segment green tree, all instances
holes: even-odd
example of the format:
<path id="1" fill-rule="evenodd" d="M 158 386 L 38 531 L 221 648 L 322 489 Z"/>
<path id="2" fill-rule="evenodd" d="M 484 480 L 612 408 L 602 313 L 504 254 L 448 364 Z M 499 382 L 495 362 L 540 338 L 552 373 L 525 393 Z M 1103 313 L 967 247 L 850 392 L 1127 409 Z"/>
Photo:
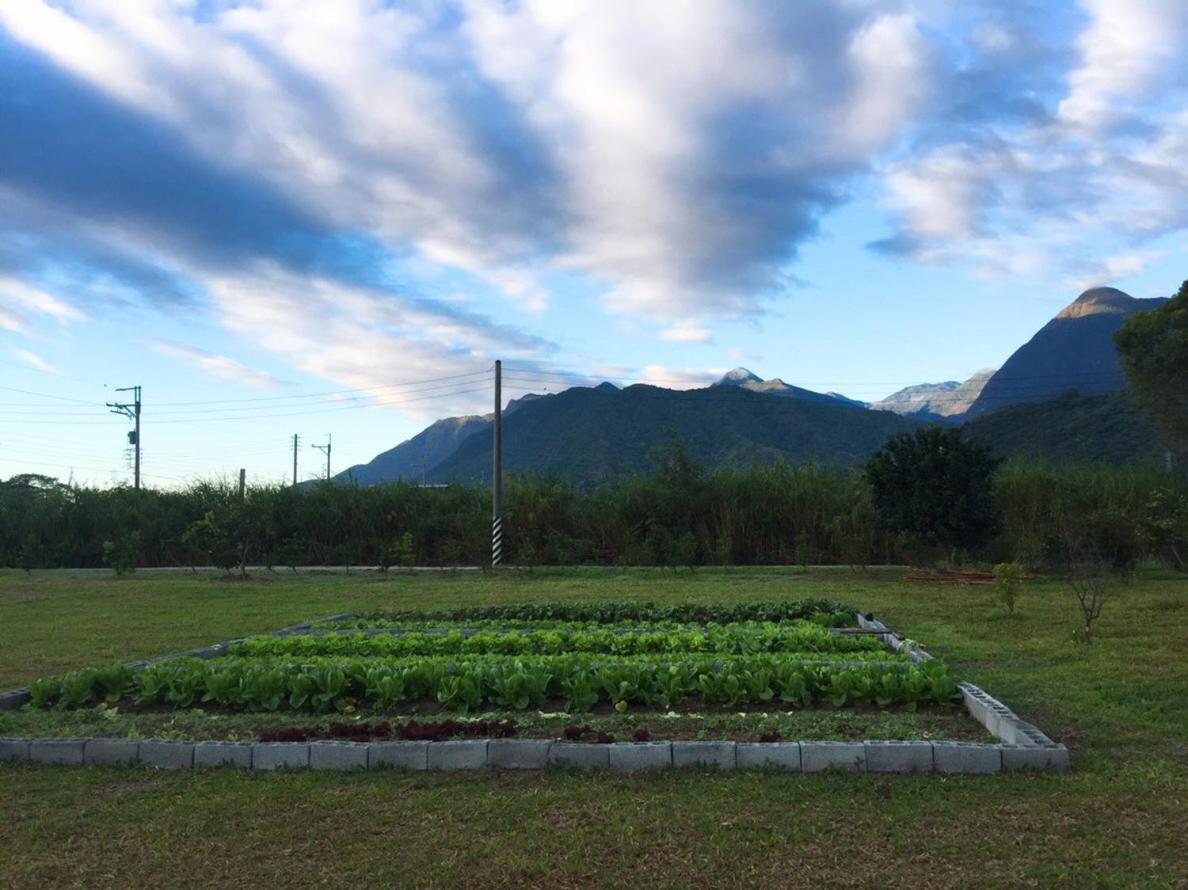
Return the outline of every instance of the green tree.
<path id="1" fill-rule="evenodd" d="M 1188 453 L 1188 279 L 1175 296 L 1155 310 L 1136 314 L 1128 318 L 1114 335 L 1121 366 L 1131 386 L 1136 400 L 1168 437 L 1168 444 L 1181 453 Z"/>
<path id="2" fill-rule="evenodd" d="M 997 463 L 987 448 L 964 437 L 959 429 L 928 426 L 911 433 L 894 435 L 863 467 L 880 521 L 889 530 L 912 533 L 927 542 L 943 546 L 949 553 L 950 565 L 955 561 L 957 548 L 974 548 L 987 540 L 997 525 L 991 478 Z"/>

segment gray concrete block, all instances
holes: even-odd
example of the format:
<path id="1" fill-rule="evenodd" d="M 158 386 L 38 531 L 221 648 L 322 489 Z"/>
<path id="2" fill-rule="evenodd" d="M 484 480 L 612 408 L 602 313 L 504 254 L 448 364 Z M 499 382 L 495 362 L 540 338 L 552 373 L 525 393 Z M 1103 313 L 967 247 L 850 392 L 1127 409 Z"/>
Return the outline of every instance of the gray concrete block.
<path id="1" fill-rule="evenodd" d="M 28 702 L 32 698 L 27 688 L 21 688 L 0 694 L 0 710 L 14 710 L 18 709 Z"/>
<path id="2" fill-rule="evenodd" d="M 870 772 L 895 773 L 906 774 L 924 772 L 931 772 L 933 768 L 933 754 L 931 742 L 921 741 L 865 741 L 866 769 Z"/>
<path id="3" fill-rule="evenodd" d="M 215 767 L 226 766 L 244 769 L 250 769 L 252 765 L 252 758 L 253 744 L 249 743 L 214 741 L 195 742 L 194 749 L 194 767 Z"/>
<path id="4" fill-rule="evenodd" d="M 305 768 L 309 767 L 310 747 L 309 743 L 284 742 L 262 742 L 253 744 L 252 755 L 252 770 L 269 771 L 284 768 Z"/>
<path id="5" fill-rule="evenodd" d="M 631 743 L 615 743 L 608 745 L 608 767 L 623 772 L 633 772 L 669 768 L 673 763 L 673 742 L 633 742 Z"/>
<path id="6" fill-rule="evenodd" d="M 191 769 L 194 762 L 194 742 L 169 741 L 152 739 L 141 740 L 139 747 L 139 758 L 142 763 L 160 769 Z"/>
<path id="7" fill-rule="evenodd" d="M 735 769 L 737 764 L 736 743 L 728 741 L 673 741 L 672 746 L 672 759 L 674 767 L 715 767 L 719 769 Z"/>
<path id="8" fill-rule="evenodd" d="M 1055 744 L 1049 737 L 1033 724 L 1018 719 L 1015 726 L 1016 736 L 1016 745 L 1050 747 Z"/>
<path id="9" fill-rule="evenodd" d="M 422 771 L 428 769 L 428 747 L 430 743 L 426 741 L 395 741 L 391 742 L 374 742 L 369 745 L 368 758 L 369 769 L 394 768 Z"/>
<path id="10" fill-rule="evenodd" d="M 741 742 L 736 744 L 736 763 L 738 769 L 759 769 L 766 768 L 797 771 L 801 771 L 801 744 L 797 742 L 777 742 L 773 743 L 751 742 Z"/>
<path id="11" fill-rule="evenodd" d="M 310 744 L 309 767 L 316 770 L 336 770 L 341 771 L 368 768 L 368 745 L 364 743 L 329 741 L 320 741 Z"/>
<path id="12" fill-rule="evenodd" d="M 806 773 L 813 773 L 831 770 L 839 770 L 857 772 L 865 771 L 866 765 L 865 745 L 861 742 L 800 742 L 802 770 Z"/>
<path id="13" fill-rule="evenodd" d="M 469 739 L 465 740 L 455 740 L 430 743 L 428 747 L 428 770 L 456 770 L 479 769 L 487 765 L 488 739 Z"/>
<path id="14" fill-rule="evenodd" d="M 138 761 L 139 740 L 133 739 L 112 739 L 88 739 L 84 746 L 84 762 L 90 766 L 111 766 L 124 765 Z"/>
<path id="15" fill-rule="evenodd" d="M 549 767 L 581 769 L 605 769 L 609 767 L 609 753 L 610 745 L 590 743 L 573 743 L 560 742 L 551 744 L 548 755 Z"/>
<path id="16" fill-rule="evenodd" d="M 1069 763 L 1068 750 L 1063 744 L 1050 747 L 1024 747 L 1009 745 L 1000 746 L 1002 757 L 1002 766 L 1005 771 L 1016 771 L 1037 770 L 1061 772 L 1067 770 Z"/>
<path id="17" fill-rule="evenodd" d="M 52 765 L 82 765 L 84 761 L 84 755 L 85 739 L 37 739 L 31 740 L 29 750 L 29 758 L 31 762 Z"/>
<path id="18" fill-rule="evenodd" d="M 491 739 L 487 749 L 488 766 L 515 769 L 542 769 L 548 766 L 548 752 L 552 742 L 546 739 Z"/>
<path id="19" fill-rule="evenodd" d="M 30 743 L 29 739 L 11 738 L 0 738 L 0 762 L 29 762 Z"/>
<path id="20" fill-rule="evenodd" d="M 997 745 L 943 741 L 932 742 L 934 770 L 943 774 L 990 774 L 999 773 L 1002 768 L 1001 748 Z"/>

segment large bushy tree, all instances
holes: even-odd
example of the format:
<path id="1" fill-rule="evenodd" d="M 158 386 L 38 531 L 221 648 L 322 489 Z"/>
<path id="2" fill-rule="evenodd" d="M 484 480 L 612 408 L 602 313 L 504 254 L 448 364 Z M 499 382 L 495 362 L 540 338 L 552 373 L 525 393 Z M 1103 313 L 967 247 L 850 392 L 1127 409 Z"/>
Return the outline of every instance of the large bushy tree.
<path id="1" fill-rule="evenodd" d="M 880 521 L 891 530 L 912 533 L 927 542 L 945 547 L 953 563 L 958 548 L 973 548 L 985 542 L 994 530 L 996 517 L 991 478 L 997 462 L 986 447 L 964 437 L 959 429 L 930 426 L 894 436 L 870 458 L 864 468 Z"/>
<path id="2" fill-rule="evenodd" d="M 1136 314 L 1128 318 L 1114 335 L 1121 366 L 1130 384 L 1136 400 L 1168 437 L 1168 443 L 1181 453 L 1188 453 L 1188 281 L 1184 281 L 1175 296 L 1155 310 Z"/>

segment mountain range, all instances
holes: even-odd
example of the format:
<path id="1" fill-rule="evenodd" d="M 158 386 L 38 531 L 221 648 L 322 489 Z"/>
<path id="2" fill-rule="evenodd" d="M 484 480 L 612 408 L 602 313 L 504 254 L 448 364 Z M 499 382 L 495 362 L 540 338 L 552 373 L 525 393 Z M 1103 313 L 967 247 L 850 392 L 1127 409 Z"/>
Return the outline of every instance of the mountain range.
<path id="1" fill-rule="evenodd" d="M 651 468 L 651 449 L 675 435 L 695 459 L 708 466 L 738 465 L 782 459 L 795 463 L 814 461 L 843 466 L 858 466 L 891 435 L 930 422 L 968 425 L 968 432 L 1004 456 L 1015 454 L 1058 460 L 1102 460 L 1117 462 L 1154 456 L 1158 451 L 1157 436 L 1128 401 L 1111 335 L 1129 315 L 1157 307 L 1162 299 L 1137 300 L 1114 288 L 1096 288 L 1083 293 L 1010 356 L 1000 369 L 981 371 L 967 380 L 909 386 L 873 404 L 791 385 L 778 378 L 765 380 L 745 368 L 735 368 L 703 389 L 671 390 L 649 385 L 576 387 L 548 395 L 530 395 L 508 402 L 503 423 L 505 471 L 564 476 L 587 486 Z M 490 478 L 493 422 L 490 414 L 439 419 L 414 437 L 335 477 L 366 486 L 403 479 L 421 482 L 477 482 Z"/>

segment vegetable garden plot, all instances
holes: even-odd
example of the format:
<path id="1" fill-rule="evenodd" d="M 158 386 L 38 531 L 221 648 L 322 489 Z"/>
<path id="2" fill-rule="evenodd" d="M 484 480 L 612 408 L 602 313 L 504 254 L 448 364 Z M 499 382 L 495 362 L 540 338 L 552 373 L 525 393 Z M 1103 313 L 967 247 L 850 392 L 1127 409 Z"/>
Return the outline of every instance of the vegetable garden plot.
<path id="1" fill-rule="evenodd" d="M 521 725 L 563 743 L 573 726 L 584 726 L 595 741 L 612 741 L 611 723 L 640 743 L 665 727 L 660 718 L 676 718 L 683 731 L 692 717 L 735 714 L 743 724 L 717 719 L 695 738 L 778 741 L 769 717 L 826 708 L 831 712 L 914 714 L 920 706 L 957 718 L 969 696 L 945 663 L 921 653 L 855 611 L 826 601 L 717 607 L 614 604 L 500 606 L 425 613 L 404 612 L 343 617 L 224 644 L 196 653 L 128 665 L 99 666 L 33 682 L 28 691 L 28 714 L 100 711 L 106 716 L 185 714 L 184 724 L 257 715 L 269 728 L 260 727 L 258 739 L 293 732 L 312 739 L 340 737 L 345 721 L 373 720 L 397 739 L 420 719 L 460 728 L 473 713 L 505 733 Z M 981 738 L 961 730 L 947 738 Z M 920 742 L 932 757 L 928 733 Z M 305 715 L 306 727 L 291 722 Z"/>
<path id="2" fill-rule="evenodd" d="M 238 642 L 216 658 L 177 658 L 137 667 L 119 665 L 91 668 L 35 682 L 29 689 L 32 708 L 81 708 L 101 703 L 178 708 L 215 707 L 247 711 L 301 710 L 324 713 L 436 706 L 463 714 L 482 709 L 516 711 L 549 707 L 581 714 L 605 706 L 620 712 L 694 705 L 727 708 L 750 706 L 809 707 L 824 701 L 835 707 L 858 705 L 915 708 L 921 703 L 950 704 L 959 699 L 956 680 L 939 660 L 915 665 L 905 654 L 890 653 L 878 637 L 839 633 L 837 625 L 854 624 L 854 612 L 824 601 L 715 608 L 620 605 L 498 607 L 441 613 L 416 620 L 407 614 L 371 617 L 401 625 L 255 637 Z M 518 621 L 512 630 L 473 623 Z"/>

